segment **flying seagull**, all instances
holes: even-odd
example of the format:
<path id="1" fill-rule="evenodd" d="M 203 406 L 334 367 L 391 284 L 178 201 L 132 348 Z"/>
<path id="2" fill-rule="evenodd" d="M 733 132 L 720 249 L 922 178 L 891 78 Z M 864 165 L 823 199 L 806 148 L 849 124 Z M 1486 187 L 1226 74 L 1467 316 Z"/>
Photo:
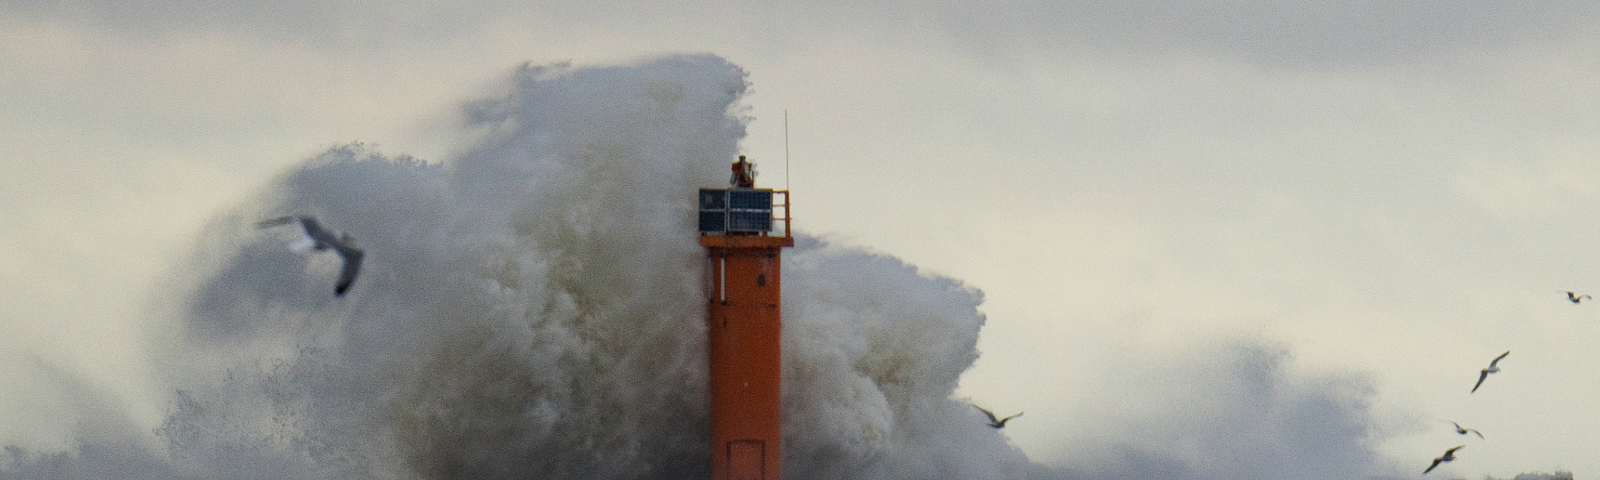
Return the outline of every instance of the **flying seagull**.
<path id="1" fill-rule="evenodd" d="M 304 251 L 333 249 L 343 260 L 343 264 L 338 282 L 335 288 L 335 296 L 344 296 L 356 278 L 365 252 L 356 246 L 355 238 L 347 233 L 323 228 L 315 218 L 308 216 L 286 216 L 259 222 L 257 228 L 268 228 L 298 222 L 306 237 L 292 245 L 296 250 Z"/>
<path id="2" fill-rule="evenodd" d="M 1435 458 L 1430 466 L 1422 473 L 1426 474 L 1436 467 L 1441 463 L 1448 462 L 1455 460 L 1454 452 L 1459 449 L 1464 448 L 1464 444 L 1463 446 L 1459 446 L 1448 449 L 1442 456 Z"/>
<path id="3" fill-rule="evenodd" d="M 1566 291 L 1568 299 L 1573 303 L 1576 304 L 1580 303 L 1582 299 L 1592 299 L 1591 295 L 1577 295 L 1572 291 Z"/>
<path id="4" fill-rule="evenodd" d="M 1505 357 L 1509 354 L 1509 350 L 1494 359 L 1488 367 L 1480 371 L 1480 377 L 1472 390 L 1473 393 L 1478 389 L 1489 374 L 1499 372 L 1500 370 L 1496 365 L 1497 362 Z"/>
<path id="5" fill-rule="evenodd" d="M 1482 439 L 1483 435 L 1478 431 L 1474 429 L 1469 429 L 1461 427 L 1457 422 L 1451 422 L 1455 426 L 1456 432 L 1460 435 L 1465 435 L 1469 432 L 1474 433 Z"/>
<path id="6" fill-rule="evenodd" d="M 1004 427 L 1007 421 L 1011 419 L 1023 415 L 1022 411 L 1017 414 L 1003 418 L 998 418 L 990 411 L 974 404 L 973 406 L 983 412 L 987 417 L 989 422 L 988 425 L 995 429 L 999 429 Z"/>

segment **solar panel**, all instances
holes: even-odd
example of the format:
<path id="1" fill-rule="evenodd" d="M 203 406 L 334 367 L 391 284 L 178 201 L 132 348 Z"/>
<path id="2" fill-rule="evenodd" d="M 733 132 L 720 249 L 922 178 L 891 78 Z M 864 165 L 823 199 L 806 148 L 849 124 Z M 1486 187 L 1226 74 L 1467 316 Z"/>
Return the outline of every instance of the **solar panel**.
<path id="1" fill-rule="evenodd" d="M 706 233 L 764 233 L 772 230 L 772 203 L 773 191 L 769 189 L 744 189 L 699 189 L 699 231 Z"/>
<path id="2" fill-rule="evenodd" d="M 765 232 L 771 230 L 771 215 L 770 211 L 732 211 L 728 217 L 728 230 L 735 232 Z"/>
<path id="3" fill-rule="evenodd" d="M 728 195 L 730 207 L 734 210 L 761 210 L 770 211 L 772 207 L 772 190 L 730 190 Z"/>
<path id="4" fill-rule="evenodd" d="M 699 190 L 699 206 L 700 210 L 719 210 L 723 209 L 726 203 L 727 189 L 705 189 L 703 188 Z"/>

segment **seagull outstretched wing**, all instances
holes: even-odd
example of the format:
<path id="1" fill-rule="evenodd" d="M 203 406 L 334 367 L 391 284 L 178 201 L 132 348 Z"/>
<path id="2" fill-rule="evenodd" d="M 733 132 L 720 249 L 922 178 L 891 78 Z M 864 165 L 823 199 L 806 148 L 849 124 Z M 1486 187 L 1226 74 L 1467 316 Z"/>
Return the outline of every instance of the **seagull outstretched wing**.
<path id="1" fill-rule="evenodd" d="M 1456 422 L 1451 422 L 1455 427 L 1457 433 L 1461 435 L 1465 435 L 1469 432 L 1473 433 L 1480 437 L 1480 439 L 1484 438 L 1482 434 L 1478 431 L 1474 429 L 1470 429 L 1462 427 Z"/>
<path id="2" fill-rule="evenodd" d="M 335 288 L 335 296 L 343 296 L 348 290 L 358 276 L 365 252 L 356 246 L 354 237 L 348 234 L 323 228 L 315 218 L 307 216 L 286 216 L 257 222 L 257 228 L 268 228 L 297 222 L 301 227 L 311 249 L 320 250 L 333 249 L 343 260 L 339 279 Z"/>
<path id="3" fill-rule="evenodd" d="M 983 412 L 989 420 L 989 426 L 996 429 L 1003 428 L 1006 422 L 1013 418 L 1015 418 L 1022 415 L 1024 413 L 1019 413 L 1014 415 L 1002 418 L 998 418 L 990 411 L 974 404 L 973 406 Z"/>
<path id="4" fill-rule="evenodd" d="M 1489 368 L 1492 372 L 1496 372 L 1499 370 L 1496 366 L 1497 362 L 1506 357 L 1510 353 L 1507 351 L 1502 354 L 1491 361 Z"/>
<path id="5" fill-rule="evenodd" d="M 350 248 L 342 248 L 336 247 L 336 251 L 343 259 L 343 264 L 338 282 L 335 289 L 336 296 L 343 296 L 348 290 L 355 280 L 359 272 L 364 254 L 362 250 Z"/>
<path id="6" fill-rule="evenodd" d="M 1429 472 L 1440 464 L 1446 462 L 1452 461 L 1455 459 L 1454 454 L 1455 451 L 1464 447 L 1464 445 L 1455 447 L 1449 449 L 1440 457 L 1435 458 L 1430 466 L 1422 473 L 1425 474 Z"/>
<path id="7" fill-rule="evenodd" d="M 998 427 L 1003 427 L 1006 423 L 1008 421 L 1011 419 L 1022 416 L 1024 412 L 1019 412 L 1019 413 L 1000 419 Z"/>
<path id="8" fill-rule="evenodd" d="M 982 408 L 982 406 L 974 405 L 973 404 L 973 408 L 978 408 L 978 411 L 982 411 L 983 414 L 989 418 L 989 425 L 1000 423 L 1000 419 L 995 418 L 995 414 L 994 411 L 990 411 L 986 408 Z"/>
<path id="9" fill-rule="evenodd" d="M 257 228 L 268 228 L 282 225 L 297 221 L 297 217 L 291 216 L 285 216 L 277 218 L 261 221 L 256 224 Z"/>
<path id="10" fill-rule="evenodd" d="M 1442 458 L 1435 458 L 1432 463 L 1422 474 L 1426 474 L 1443 462 Z"/>
<path id="11" fill-rule="evenodd" d="M 1496 373 L 1500 371 L 1498 367 L 1496 366 L 1497 362 L 1506 357 L 1510 353 L 1507 351 L 1495 358 L 1488 367 L 1480 371 L 1480 376 L 1476 384 L 1472 390 L 1473 393 L 1480 387 L 1488 375 L 1492 373 Z"/>

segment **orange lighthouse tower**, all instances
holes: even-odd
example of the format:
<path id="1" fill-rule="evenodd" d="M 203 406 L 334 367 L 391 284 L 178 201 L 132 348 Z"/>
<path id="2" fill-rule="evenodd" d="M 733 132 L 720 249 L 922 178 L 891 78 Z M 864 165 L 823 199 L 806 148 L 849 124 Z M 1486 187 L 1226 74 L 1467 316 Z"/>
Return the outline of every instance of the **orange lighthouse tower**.
<path id="1" fill-rule="evenodd" d="M 699 189 L 699 216 L 700 244 L 707 249 L 709 274 L 708 303 L 711 402 L 712 480 L 780 480 L 781 310 L 781 248 L 793 246 L 788 192 L 754 188 L 753 166 L 742 155 L 734 165 L 729 189 Z M 774 230 L 774 223 L 781 223 L 781 230 Z"/>

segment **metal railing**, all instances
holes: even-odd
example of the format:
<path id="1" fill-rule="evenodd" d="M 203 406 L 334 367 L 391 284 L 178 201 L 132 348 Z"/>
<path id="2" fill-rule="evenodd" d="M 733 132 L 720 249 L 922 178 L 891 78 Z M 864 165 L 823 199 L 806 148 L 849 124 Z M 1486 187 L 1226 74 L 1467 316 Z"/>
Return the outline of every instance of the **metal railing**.
<path id="1" fill-rule="evenodd" d="M 772 206 L 773 212 L 773 224 L 781 222 L 783 226 L 782 231 L 782 237 L 792 237 L 792 219 L 790 205 L 790 192 L 786 190 L 773 190 L 774 197 Z M 780 218 L 777 210 L 782 208 L 782 215 Z M 777 198 L 779 194 L 782 196 L 781 201 Z"/>

